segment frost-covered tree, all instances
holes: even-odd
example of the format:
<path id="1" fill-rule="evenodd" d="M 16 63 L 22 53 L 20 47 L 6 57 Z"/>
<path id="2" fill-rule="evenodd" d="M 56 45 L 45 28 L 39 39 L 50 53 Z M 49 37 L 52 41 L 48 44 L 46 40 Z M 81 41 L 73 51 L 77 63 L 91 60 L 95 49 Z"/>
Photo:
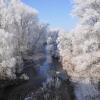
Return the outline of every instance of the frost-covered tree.
<path id="1" fill-rule="evenodd" d="M 33 34 L 37 35 L 36 33 L 38 32 L 36 32 L 38 29 L 38 20 L 36 11 L 33 9 L 24 4 L 19 0 L 10 0 L 8 1 L 8 5 L 6 5 L 7 1 L 3 0 L 3 1 L 5 5 L 5 9 L 4 7 L 2 8 L 1 9 L 1 28 L 2 28 L 9 32 L 16 34 L 16 36 L 19 48 L 20 48 L 20 51 L 24 52 L 25 50 L 32 49 L 32 42 L 34 42 L 36 37 L 32 37 L 34 36 Z"/>
<path id="2" fill-rule="evenodd" d="M 48 54 L 49 54 L 53 57 L 58 57 L 58 53 L 57 44 L 57 40 L 59 32 L 59 30 L 57 29 L 49 29 L 48 31 L 47 42 L 47 46 Z"/>
<path id="3" fill-rule="evenodd" d="M 12 68 L 16 66 L 16 58 L 14 56 L 16 45 L 16 44 L 13 38 L 14 38 L 14 35 L 10 33 L 6 32 L 2 29 L 0 29 L 0 79 L 8 78 L 8 77 L 12 78 L 16 78 L 15 74 L 14 76 L 15 70 L 16 69 Z M 13 45 L 10 44 L 14 43 L 13 44 Z"/>
<path id="4" fill-rule="evenodd" d="M 43 52 L 47 41 L 48 27 L 48 25 L 46 24 L 40 24 L 38 30 L 37 29 L 37 34 L 33 36 L 36 36 L 34 37 L 33 48 L 33 52 L 35 53 L 39 52 Z"/>
<path id="5" fill-rule="evenodd" d="M 62 63 L 64 67 L 68 72 L 69 74 L 71 70 L 72 71 L 73 68 L 69 66 L 71 66 L 71 62 L 70 64 L 72 56 L 72 42 L 69 35 L 68 36 L 69 33 L 62 31 L 60 31 L 58 35 L 57 43 L 58 51 L 60 56 L 60 60 Z M 66 67 L 67 64 L 67 69 Z"/>
<path id="6" fill-rule="evenodd" d="M 37 11 L 34 9 L 22 3 L 21 0 L 0 0 L 0 66 L 0 77 L 5 76 L 2 78 L 16 78 L 16 74 L 14 73 L 18 73 L 21 72 L 23 65 L 23 58 L 28 56 L 30 53 L 32 54 L 36 48 L 36 44 L 38 45 L 40 45 L 41 44 L 37 44 L 40 40 L 40 39 L 42 40 L 44 38 L 39 38 L 44 34 L 42 34 L 43 30 L 45 32 L 46 28 L 45 30 L 46 27 L 41 26 L 38 20 L 38 18 Z"/>
<path id="7" fill-rule="evenodd" d="M 59 38 L 61 39 L 59 45 L 58 44 L 60 53 L 61 51 L 60 55 L 64 57 L 62 57 L 62 62 L 64 67 L 67 71 L 69 75 L 70 75 L 72 80 L 75 84 L 75 88 L 76 100 L 99 100 L 100 98 L 100 93 L 98 88 L 99 84 L 100 76 L 100 39 L 100 0 L 74 0 L 74 9 L 73 11 L 74 15 L 78 16 L 79 20 L 79 22 L 75 29 L 74 29 L 69 33 L 71 34 L 69 38 L 68 35 L 66 40 L 65 37 L 61 35 L 60 36 Z"/>

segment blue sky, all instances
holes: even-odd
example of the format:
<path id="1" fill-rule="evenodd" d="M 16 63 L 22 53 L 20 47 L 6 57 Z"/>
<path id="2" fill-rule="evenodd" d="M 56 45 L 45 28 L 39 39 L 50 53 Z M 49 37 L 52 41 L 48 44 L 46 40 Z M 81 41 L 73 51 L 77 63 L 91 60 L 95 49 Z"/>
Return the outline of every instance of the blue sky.
<path id="1" fill-rule="evenodd" d="M 64 28 L 65 30 L 69 30 L 75 26 L 76 22 L 76 18 L 73 18 L 70 14 L 70 13 L 72 9 L 72 5 L 71 0 L 23 0 L 23 2 L 38 10 L 39 14 L 40 21 L 45 23 L 49 23 L 51 27 L 56 28 Z"/>

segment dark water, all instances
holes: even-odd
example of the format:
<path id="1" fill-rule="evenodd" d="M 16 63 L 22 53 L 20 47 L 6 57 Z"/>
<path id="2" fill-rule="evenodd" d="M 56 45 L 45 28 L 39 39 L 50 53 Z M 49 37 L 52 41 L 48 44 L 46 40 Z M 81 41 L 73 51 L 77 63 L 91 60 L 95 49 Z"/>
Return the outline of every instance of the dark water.
<path id="1" fill-rule="evenodd" d="M 48 53 L 47 49 L 45 47 L 45 59 L 42 65 L 41 64 L 39 71 L 38 69 L 38 74 L 41 78 L 42 77 L 46 79 L 48 77 L 49 77 L 48 71 L 49 71 L 52 66 L 52 59 L 50 55 Z"/>
<path id="2" fill-rule="evenodd" d="M 51 77 L 49 73 L 50 70 L 55 70 L 56 68 L 55 67 L 55 63 L 54 65 L 53 60 L 50 54 L 48 52 L 46 47 L 44 51 L 45 55 L 45 59 L 42 64 L 37 71 L 37 74 L 43 81 L 40 82 L 41 84 L 49 78 Z M 31 100 L 31 97 L 29 96 L 25 96 L 27 97 L 23 100 Z"/>

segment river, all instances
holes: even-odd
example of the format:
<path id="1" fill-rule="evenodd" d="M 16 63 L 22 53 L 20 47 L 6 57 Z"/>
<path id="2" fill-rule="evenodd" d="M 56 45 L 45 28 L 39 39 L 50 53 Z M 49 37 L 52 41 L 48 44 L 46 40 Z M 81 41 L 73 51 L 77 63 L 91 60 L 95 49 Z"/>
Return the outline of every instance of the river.
<path id="1" fill-rule="evenodd" d="M 38 69 L 34 72 L 34 63 L 32 63 L 29 59 L 25 62 L 27 62 L 25 66 L 24 72 L 29 76 L 29 80 L 28 81 L 21 84 L 17 84 L 13 86 L 10 86 L 6 88 L 3 94 L 4 94 L 4 98 L 3 96 L 2 100 L 32 100 L 30 94 L 32 94 L 32 93 L 37 91 L 37 89 L 39 89 L 46 80 L 47 79 L 50 77 L 50 73 L 52 73 L 49 71 L 53 71 L 59 73 L 60 71 L 59 77 L 63 80 L 67 80 L 66 74 L 64 72 L 64 75 L 62 70 L 61 72 L 62 67 L 61 69 L 61 64 L 57 61 L 59 60 L 54 58 L 54 60 L 50 55 L 47 50 L 47 49 L 46 47 L 43 53 L 44 57 L 45 56 L 42 60 L 38 61 L 40 65 Z M 39 64 L 36 62 L 35 60 L 36 64 Z M 67 92 L 69 91 L 65 92 L 68 94 Z M 28 66 L 27 64 L 28 62 Z M 70 98 L 69 100 L 71 100 Z M 68 86 L 69 88 L 69 85 Z"/>

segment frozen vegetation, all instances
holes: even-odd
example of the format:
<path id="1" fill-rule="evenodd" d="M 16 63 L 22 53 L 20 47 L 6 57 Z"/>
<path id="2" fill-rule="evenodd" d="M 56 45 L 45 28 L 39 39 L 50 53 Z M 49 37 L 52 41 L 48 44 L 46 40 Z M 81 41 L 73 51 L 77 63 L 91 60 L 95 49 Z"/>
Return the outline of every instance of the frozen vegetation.
<path id="1" fill-rule="evenodd" d="M 74 83 L 75 89 L 76 100 L 100 100 L 100 92 L 98 86 L 99 88 L 100 72 L 100 33 L 100 0 L 74 0 L 74 7 L 73 14 L 77 16 L 79 18 L 79 22 L 75 28 L 69 33 L 64 33 L 59 34 L 58 43 L 59 52 L 61 56 L 61 61 L 63 65 L 64 69 L 66 69 L 68 73 L 68 74 L 71 78 L 72 82 Z M 71 34 L 69 35 L 66 34 Z"/>
<path id="2" fill-rule="evenodd" d="M 37 11 L 34 9 L 24 4 L 19 0 L 0 0 L 0 79 L 4 79 L 7 78 L 12 79 L 16 79 L 17 77 L 15 73 L 19 73 L 22 71 L 23 67 L 23 59 L 31 54 L 32 54 L 38 50 L 41 50 L 42 46 L 43 48 L 43 43 L 45 43 L 46 25 L 39 23 L 38 18 Z"/>
<path id="3" fill-rule="evenodd" d="M 30 80 L 26 84 L 22 84 L 18 88 L 13 90 L 18 92 L 21 90 L 26 96 L 26 91 L 31 92 L 31 96 L 27 96 L 25 100 L 66 100 L 66 99 L 71 100 L 100 100 L 100 63 L 100 0 L 73 0 L 73 7 L 72 14 L 79 19 L 78 23 L 72 31 L 66 32 L 60 29 L 58 30 L 49 28 L 47 24 L 41 23 L 38 18 L 38 11 L 32 8 L 25 4 L 20 0 L 0 0 L 0 80 L 13 80 L 13 81 L 21 79 L 26 80 Z M 53 71 L 55 72 L 54 76 L 51 75 L 46 79 L 42 86 L 38 88 L 34 93 L 33 89 L 39 84 L 40 86 L 42 75 L 47 75 L 52 74 Z M 61 64 L 64 69 L 60 68 L 60 71 L 56 70 L 49 69 L 52 67 L 55 62 L 52 60 L 56 59 L 57 63 Z M 59 74 L 61 70 L 66 70 L 67 74 L 67 80 L 59 76 L 55 76 Z M 34 79 L 33 75 L 38 68 L 40 76 L 36 75 Z M 74 91 L 75 97 L 71 97 Z M 11 90 L 12 95 L 16 93 Z M 74 88 L 70 86 L 73 84 Z M 58 65 L 54 65 L 54 66 L 58 67 Z M 19 100 L 17 99 L 11 99 L 14 100 Z M 0 84 L 0 89 L 2 86 Z M 0 93 L 1 95 L 1 90 Z M 70 96 L 69 94 L 70 91 Z"/>

